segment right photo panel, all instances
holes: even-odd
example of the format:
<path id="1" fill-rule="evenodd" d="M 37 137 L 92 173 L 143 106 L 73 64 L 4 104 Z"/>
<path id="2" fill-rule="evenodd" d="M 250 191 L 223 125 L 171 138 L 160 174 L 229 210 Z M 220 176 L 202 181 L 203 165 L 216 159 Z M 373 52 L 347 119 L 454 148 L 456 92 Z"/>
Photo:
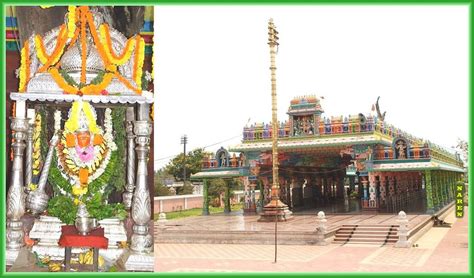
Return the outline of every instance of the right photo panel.
<path id="1" fill-rule="evenodd" d="M 154 174 L 153 206 L 155 272 L 349 272 L 454 272 L 465 273 L 469 272 L 468 225 L 469 37 L 469 5 L 309 5 L 157 5 L 154 11 L 154 51 L 153 70 L 155 91 L 153 152 Z"/>

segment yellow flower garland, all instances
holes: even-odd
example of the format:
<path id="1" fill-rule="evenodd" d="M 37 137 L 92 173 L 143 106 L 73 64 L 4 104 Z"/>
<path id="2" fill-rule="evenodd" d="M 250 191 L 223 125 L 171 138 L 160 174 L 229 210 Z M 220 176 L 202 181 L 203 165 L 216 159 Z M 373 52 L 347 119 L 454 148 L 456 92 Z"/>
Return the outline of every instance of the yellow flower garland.
<path id="1" fill-rule="evenodd" d="M 20 73 L 19 88 L 19 92 L 25 92 L 26 90 L 26 86 L 28 82 L 30 74 L 30 70 L 29 49 L 29 41 L 25 41 L 24 47 L 22 48 L 21 53 L 21 58 Z"/>
<path id="2" fill-rule="evenodd" d="M 41 156 L 41 142 L 40 138 L 41 132 L 41 123 L 42 121 L 41 114 L 37 113 L 35 119 L 35 125 L 33 135 L 33 175 L 37 176 L 40 172 L 40 167 L 41 159 L 40 154 Z"/>
<path id="3" fill-rule="evenodd" d="M 142 81 L 141 83 L 142 75 L 142 71 L 144 59 L 144 54 L 145 44 L 144 40 L 141 36 L 137 35 L 136 37 L 137 43 L 136 41 L 135 54 L 135 60 L 133 74 L 133 78 L 139 89 L 141 89 Z"/>
<path id="4" fill-rule="evenodd" d="M 121 55 L 115 55 L 112 44 L 110 36 L 110 30 L 108 24 L 103 24 L 99 27 L 100 39 L 102 44 L 103 44 L 106 56 L 114 65 L 122 65 L 130 59 L 134 49 L 136 45 L 136 41 L 132 38 L 127 40 L 126 44 Z"/>
<path id="5" fill-rule="evenodd" d="M 138 35 L 128 40 L 121 54 L 117 56 L 114 52 L 111 41 L 109 27 L 105 24 L 101 25 L 98 31 L 95 25 L 91 14 L 87 6 L 83 7 L 69 6 L 68 20 L 67 25 L 61 25 L 55 48 L 50 55 L 47 54 L 42 37 L 38 35 L 35 38 L 37 57 L 43 65 L 38 71 L 42 72 L 47 70 L 61 89 L 67 94 L 76 94 L 80 93 L 88 95 L 99 95 L 110 84 L 114 76 L 115 76 L 130 89 L 136 93 L 141 95 L 142 77 L 142 72 L 144 57 L 145 41 Z M 77 39 L 81 39 L 82 50 L 85 51 L 85 24 L 89 26 L 94 42 L 108 72 L 104 76 L 102 80 L 99 84 L 90 84 L 80 89 L 72 85 L 68 84 L 58 70 L 58 62 L 64 51 L 69 40 L 69 47 L 74 44 Z M 19 91 L 25 90 L 29 75 L 28 49 L 24 48 L 22 51 L 22 66 L 20 69 L 20 86 Z M 117 66 L 122 65 L 131 59 L 132 53 L 135 53 L 132 74 L 137 87 L 133 86 L 122 76 L 117 72 Z M 84 72 L 85 68 L 84 53 L 81 53 L 82 63 L 81 82 L 85 84 L 85 76 Z M 81 23 L 81 28 L 77 28 L 78 19 Z"/>
<path id="6" fill-rule="evenodd" d="M 73 38 L 75 33 L 76 27 L 76 6 L 68 6 L 68 21 L 67 25 L 68 33 L 68 38 Z"/>
<path id="7" fill-rule="evenodd" d="M 102 131 L 97 127 L 96 120 L 92 111 L 91 105 L 87 102 L 75 101 L 72 105 L 71 109 L 71 113 L 69 118 L 65 124 L 65 133 L 74 133 L 79 127 L 79 118 L 81 110 L 83 111 L 87 119 L 89 126 L 89 130 L 94 134 L 98 134 Z M 81 102 L 83 103 L 81 108 Z"/>
<path id="8" fill-rule="evenodd" d="M 43 72 L 48 69 L 51 65 L 55 65 L 59 60 L 62 55 L 67 41 L 67 37 L 66 28 L 63 23 L 60 28 L 55 48 L 50 56 L 46 52 L 43 41 L 40 35 L 35 35 L 35 43 L 37 51 L 37 56 L 43 65 L 38 71 Z"/>

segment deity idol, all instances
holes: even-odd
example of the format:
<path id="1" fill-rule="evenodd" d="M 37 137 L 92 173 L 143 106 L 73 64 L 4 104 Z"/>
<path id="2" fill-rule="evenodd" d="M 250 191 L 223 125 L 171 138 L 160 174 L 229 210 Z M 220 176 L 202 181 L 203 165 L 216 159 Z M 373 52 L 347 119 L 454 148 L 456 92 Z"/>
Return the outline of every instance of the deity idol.
<path id="1" fill-rule="evenodd" d="M 93 107 L 87 102 L 78 101 L 73 103 L 68 115 L 69 117 L 65 124 L 64 131 L 61 139 L 57 146 L 58 164 L 61 174 L 69 180 L 73 186 L 72 193 L 75 198 L 74 202 L 77 204 L 83 195 L 87 193 L 89 184 L 104 173 L 111 156 L 111 152 L 115 150 L 116 146 L 112 139 L 112 130 L 111 113 L 110 109 L 106 109 L 104 122 L 105 128 L 105 133 L 96 123 L 96 113 Z"/>

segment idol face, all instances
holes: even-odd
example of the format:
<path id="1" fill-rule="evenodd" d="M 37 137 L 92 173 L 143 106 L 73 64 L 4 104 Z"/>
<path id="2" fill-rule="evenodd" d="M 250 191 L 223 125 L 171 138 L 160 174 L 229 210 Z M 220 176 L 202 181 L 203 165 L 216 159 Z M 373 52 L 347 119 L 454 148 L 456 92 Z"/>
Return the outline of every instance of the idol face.
<path id="1" fill-rule="evenodd" d="M 91 141 L 91 136 L 89 131 L 78 131 L 76 134 L 77 141 L 77 145 L 82 148 L 84 148 L 90 145 Z"/>

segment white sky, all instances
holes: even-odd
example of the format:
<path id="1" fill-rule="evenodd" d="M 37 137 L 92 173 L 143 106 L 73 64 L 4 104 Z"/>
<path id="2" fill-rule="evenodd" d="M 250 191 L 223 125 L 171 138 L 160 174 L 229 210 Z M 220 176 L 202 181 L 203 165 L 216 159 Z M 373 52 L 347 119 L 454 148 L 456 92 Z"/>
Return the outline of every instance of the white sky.
<path id="1" fill-rule="evenodd" d="M 240 143 L 242 130 L 249 118 L 251 123 L 271 120 L 271 92 L 267 24 L 269 17 L 273 18 L 279 32 L 280 46 L 276 59 L 277 74 L 278 116 L 280 121 L 288 119 L 286 113 L 291 99 L 295 96 L 310 94 L 322 96 L 323 117 L 364 113 L 368 113 L 379 95 L 381 111 L 387 111 L 386 121 L 414 135 L 447 147 L 455 145 L 458 137 L 466 140 L 468 136 L 468 43 L 468 6 L 388 6 L 346 6 L 342 5 L 280 6 L 166 6 L 155 7 L 155 158 L 155 169 L 161 168 L 169 161 L 169 157 L 182 152 L 180 137 L 184 134 L 189 135 L 187 150 L 226 141 L 206 149 L 213 152 L 221 146 L 226 147 Z"/>

